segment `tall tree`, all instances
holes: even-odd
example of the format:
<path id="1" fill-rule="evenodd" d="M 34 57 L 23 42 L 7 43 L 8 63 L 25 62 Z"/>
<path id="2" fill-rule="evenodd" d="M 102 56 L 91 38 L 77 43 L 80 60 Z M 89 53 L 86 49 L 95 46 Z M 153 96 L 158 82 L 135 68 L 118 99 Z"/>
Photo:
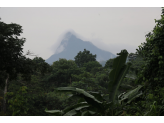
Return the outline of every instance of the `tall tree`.
<path id="1" fill-rule="evenodd" d="M 74 60 L 75 58 L 75 63 L 76 63 L 78 67 L 83 67 L 83 64 L 88 62 L 91 61 L 96 61 L 96 54 L 94 55 L 91 54 L 90 51 L 89 51 L 85 49 L 84 50 L 82 53 L 81 51 L 76 55 L 78 56 L 75 56 Z"/>
<path id="2" fill-rule="evenodd" d="M 146 43 L 144 42 L 140 47 L 139 45 L 139 49 L 136 49 L 138 53 L 143 54 L 141 55 L 145 57 L 144 60 L 146 61 L 141 72 L 140 71 L 139 77 L 137 81 L 140 83 L 145 82 L 147 82 L 152 89 L 156 88 L 157 86 L 164 87 L 164 59 L 163 61 L 164 53 L 164 17 L 164 9 L 163 7 L 162 12 L 161 18 L 160 20 L 156 20 L 155 18 L 155 23 L 157 23 L 154 28 L 152 32 L 149 32 L 146 36 Z"/>
<path id="3" fill-rule="evenodd" d="M 12 79 L 15 79 L 17 74 L 18 73 L 22 72 L 27 73 L 31 72 L 30 68 L 30 64 L 32 64 L 31 60 L 26 58 L 22 53 L 23 53 L 23 48 L 22 48 L 25 41 L 25 38 L 21 38 L 17 37 L 22 33 L 22 26 L 19 25 L 14 23 L 9 24 L 3 23 L 5 22 L 0 21 L 0 65 L 0 71 L 5 74 L 5 83 L 4 95 L 6 94 L 7 90 L 8 81 Z M 4 113 L 6 110 L 6 101 L 4 98 L 4 103 L 3 108 L 4 106 Z"/>

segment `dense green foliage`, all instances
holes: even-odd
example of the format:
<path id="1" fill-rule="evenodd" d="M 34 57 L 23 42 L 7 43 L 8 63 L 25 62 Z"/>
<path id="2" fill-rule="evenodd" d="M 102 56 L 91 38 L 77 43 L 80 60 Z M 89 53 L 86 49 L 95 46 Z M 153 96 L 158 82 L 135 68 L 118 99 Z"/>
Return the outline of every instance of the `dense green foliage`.
<path id="1" fill-rule="evenodd" d="M 30 69 L 26 69 L 28 66 L 28 68 L 31 67 L 32 63 L 31 64 L 31 59 L 29 59 L 22 55 L 23 51 L 23 45 L 25 42 L 25 38 L 21 38 L 21 40 L 18 36 L 22 33 L 22 28 L 20 25 L 12 23 L 11 24 L 7 24 L 3 22 L 0 21 L 0 56 L 0 62 L 1 66 L 0 67 L 0 71 L 4 73 L 9 74 L 9 79 L 15 79 L 18 72 L 19 73 L 23 73 L 25 74 L 30 73 L 33 71 Z"/>
<path id="2" fill-rule="evenodd" d="M 55 82 L 55 85 L 58 86 L 66 86 L 70 84 L 71 84 L 71 83 L 73 80 L 71 76 L 73 74 L 77 75 L 83 72 L 84 71 L 83 68 L 78 68 L 76 64 L 73 60 L 68 60 L 68 61 L 65 59 L 59 59 L 59 61 L 56 61 L 51 65 L 52 71 L 51 75 L 47 77 L 48 78 L 44 80 L 46 80 Z"/>
<path id="3" fill-rule="evenodd" d="M 85 49 L 84 50 L 82 53 L 81 51 L 76 55 L 78 56 L 75 56 L 74 60 L 75 58 L 75 63 L 76 63 L 78 67 L 83 67 L 83 64 L 88 62 L 91 61 L 96 61 L 96 55 L 93 55 L 90 53 L 91 52 Z"/>
<path id="4" fill-rule="evenodd" d="M 92 69 L 96 67 L 102 67 L 102 65 L 97 61 L 90 61 L 88 62 L 83 64 L 83 67 L 85 67 L 87 72 L 91 72 Z"/>
<path id="5" fill-rule="evenodd" d="M 65 87 L 57 88 L 58 91 L 65 91 L 72 92 L 72 96 L 71 94 L 70 98 L 78 97 L 80 98 L 78 102 L 74 105 L 68 107 L 63 110 L 53 110 L 47 111 L 45 112 L 54 113 L 57 115 L 62 115 L 66 116 L 79 115 L 83 116 L 86 115 L 98 115 L 102 116 L 107 115 L 115 115 L 119 112 L 113 108 L 117 105 L 118 107 L 118 98 L 117 100 L 118 89 L 129 68 L 131 64 L 132 63 L 128 63 L 126 66 L 125 64 L 128 53 L 126 50 L 124 50 L 117 54 L 120 55 L 120 56 L 115 59 L 113 67 L 118 69 L 114 69 L 110 72 L 109 77 L 110 81 L 109 82 L 108 92 L 110 93 L 106 95 L 102 95 L 100 92 L 96 93 L 92 91 L 89 91 L 87 92 L 82 89 L 77 88 L 73 87 Z M 135 94 L 134 96 L 129 96 L 128 99 L 130 100 L 135 96 L 136 96 L 136 90 L 134 93 Z"/>
<path id="6" fill-rule="evenodd" d="M 107 68 L 108 68 L 112 69 L 113 65 L 113 62 L 115 58 L 111 59 L 107 60 L 107 61 L 104 67 Z"/>
<path id="7" fill-rule="evenodd" d="M 103 68 L 100 63 L 96 61 L 96 55 L 92 55 L 85 48 L 83 52 L 80 51 L 75 57 L 75 61 L 72 60 L 60 59 L 51 65 L 47 64 L 41 57 L 37 57 L 30 59 L 23 55 L 22 47 L 25 41 L 25 38 L 18 38 L 22 32 L 21 26 L 16 24 L 5 24 L 4 22 L 0 22 L 0 64 L 1 62 L 0 71 L 0 115 L 27 116 L 47 116 L 52 115 L 59 116 L 57 115 L 74 116 L 124 116 L 153 116 L 164 115 L 164 83 L 163 85 L 164 77 L 164 59 L 163 61 L 164 53 L 164 9 L 162 9 L 163 13 L 160 20 L 155 20 L 156 25 L 152 32 L 146 35 L 146 43 L 144 43 L 138 48 L 136 53 L 129 53 L 125 50 L 120 51 L 117 58 L 109 59 Z M 125 63 L 128 56 L 130 62 Z"/>

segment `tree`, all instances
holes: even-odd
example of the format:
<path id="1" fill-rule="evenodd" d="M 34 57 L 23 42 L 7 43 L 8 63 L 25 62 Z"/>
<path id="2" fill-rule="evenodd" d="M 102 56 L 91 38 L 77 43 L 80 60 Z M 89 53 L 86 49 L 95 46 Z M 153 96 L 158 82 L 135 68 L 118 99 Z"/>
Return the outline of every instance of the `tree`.
<path id="1" fill-rule="evenodd" d="M 0 70 L 1 72 L 5 72 L 7 74 L 8 77 L 9 75 L 11 76 L 6 78 L 13 79 L 15 79 L 16 78 L 15 74 L 20 72 L 24 72 L 26 68 L 24 65 L 27 65 L 28 68 L 29 66 L 32 62 L 31 62 L 32 60 L 23 56 L 23 48 L 22 48 L 24 44 L 26 39 L 24 38 L 18 38 L 18 35 L 19 37 L 22 32 L 23 34 L 22 26 L 19 25 L 14 23 L 8 24 L 5 23 L 0 21 L 0 56 L 0 65 L 1 63 Z"/>
<path id="2" fill-rule="evenodd" d="M 88 62 L 83 64 L 83 67 L 85 67 L 87 72 L 91 72 L 92 69 L 96 67 L 102 67 L 102 65 L 97 61 L 90 61 Z"/>
<path id="3" fill-rule="evenodd" d="M 23 49 L 22 47 L 25 41 L 25 38 L 18 39 L 20 38 L 17 37 L 21 35 L 19 34 L 22 33 L 22 27 L 20 25 L 12 23 L 11 24 L 7 24 L 0 21 L 0 30 L 1 28 L 0 33 L 0 65 L 1 63 L 0 69 L 1 71 L 5 71 L 9 74 L 11 73 L 11 69 L 16 67 L 17 64 L 15 64 L 19 58 L 21 55 L 22 57 L 22 51 L 23 53 L 22 49 Z"/>
<path id="4" fill-rule="evenodd" d="M 104 67 L 104 68 L 108 68 L 112 69 L 113 67 L 113 63 L 115 58 L 114 58 L 107 60 L 107 61 Z"/>
<path id="5" fill-rule="evenodd" d="M 91 61 L 96 61 L 96 54 L 94 55 L 91 54 L 90 51 L 89 51 L 85 49 L 84 50 L 82 53 L 81 51 L 76 55 L 78 56 L 75 56 L 74 60 L 75 58 L 75 63 L 76 63 L 78 67 L 83 67 L 83 64 L 88 62 Z"/>
<path id="6" fill-rule="evenodd" d="M 30 78 L 29 77 L 28 75 L 32 72 L 32 69 L 30 69 L 32 66 L 32 60 L 23 56 L 23 48 L 22 48 L 25 41 L 25 38 L 21 38 L 17 37 L 22 33 L 22 26 L 19 25 L 14 23 L 8 24 L 5 23 L 0 21 L 0 65 L 0 71 L 5 77 L 5 84 L 2 83 L 1 85 L 4 85 L 4 96 L 7 92 L 7 89 L 8 81 L 14 79 L 16 79 L 18 73 L 22 73 L 27 74 L 26 77 L 26 78 Z M 4 97 L 4 103 L 3 107 L 4 113 L 6 110 L 6 100 Z M 2 75 L 0 78 L 3 78 Z"/>
<path id="7" fill-rule="evenodd" d="M 46 63 L 44 59 L 40 57 L 35 57 L 33 60 L 33 61 L 35 65 L 34 70 L 35 70 L 35 74 L 41 74 L 39 75 L 44 76 L 46 72 L 50 72 L 51 70 L 50 65 L 47 63 Z"/>
<path id="8" fill-rule="evenodd" d="M 143 54 L 141 55 L 145 57 L 144 60 L 145 61 L 146 61 L 141 72 L 140 71 L 139 77 L 137 81 L 139 83 L 146 82 L 150 85 L 152 89 L 156 88 L 157 86 L 164 87 L 164 82 L 163 84 L 164 78 L 164 59 L 163 61 L 164 53 L 164 17 L 164 9 L 163 7 L 162 12 L 161 18 L 160 20 L 156 20 L 155 18 L 155 23 L 157 23 L 152 32 L 149 32 L 146 36 L 146 43 L 144 42 L 140 47 L 139 45 L 139 49 L 136 49 L 138 53 Z"/>
<path id="9" fill-rule="evenodd" d="M 142 70 L 142 64 L 143 66 L 145 62 L 144 61 L 142 56 L 138 54 L 137 55 L 136 54 L 134 58 L 133 55 L 129 58 L 132 58 L 128 60 L 131 61 L 132 61 L 132 66 L 131 64 L 128 74 L 131 70 L 133 72 L 134 71 L 137 76 L 138 72 Z M 131 54 L 133 54 L 132 52 Z"/>
<path id="10" fill-rule="evenodd" d="M 91 69 L 91 73 L 94 75 L 98 72 L 100 72 L 104 70 L 103 67 L 95 67 Z"/>
<path id="11" fill-rule="evenodd" d="M 52 81 L 55 82 L 56 86 L 66 86 L 70 84 L 71 84 L 72 80 L 73 81 L 71 77 L 71 74 L 76 74 L 76 75 L 81 73 L 85 70 L 82 68 L 78 68 L 76 64 L 73 60 L 68 60 L 68 61 L 65 59 L 59 59 L 59 61 L 57 61 L 53 62 L 52 67 L 51 65 L 52 69 L 52 74 L 48 77 L 48 81 Z"/>
<path id="12" fill-rule="evenodd" d="M 131 53 L 128 55 L 129 61 L 134 61 L 138 55 L 138 54 Z"/>

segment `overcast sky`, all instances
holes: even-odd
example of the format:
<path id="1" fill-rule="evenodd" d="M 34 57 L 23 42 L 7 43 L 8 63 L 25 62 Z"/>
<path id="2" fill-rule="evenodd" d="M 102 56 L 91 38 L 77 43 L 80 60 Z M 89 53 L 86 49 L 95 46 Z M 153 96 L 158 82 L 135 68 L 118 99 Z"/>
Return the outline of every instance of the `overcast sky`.
<path id="1" fill-rule="evenodd" d="M 129 53 L 133 52 L 134 53 L 136 52 L 136 48 L 144 42 L 145 42 L 145 36 L 148 32 L 152 31 L 155 25 L 154 19 L 160 19 L 161 13 L 162 8 L 158 7 L 147 7 L 143 8 L 139 7 L 107 7 L 97 8 L 99 7 L 91 8 L 77 8 L 79 7 L 73 8 L 49 7 L 39 8 L 30 8 L 32 7 L 27 8 L 9 7 L 11 8 L 2 7 L 0 10 L 0 17 L 2 21 L 8 24 L 12 22 L 18 24 L 22 26 L 23 32 L 22 37 L 27 38 L 23 48 L 24 54 L 29 50 L 40 57 L 46 60 L 53 54 L 54 54 L 62 39 L 63 34 L 72 29 L 76 34 L 80 36 L 82 40 L 91 42 L 99 48 L 104 50 L 109 51 L 115 55 L 123 49 L 127 49 Z"/>

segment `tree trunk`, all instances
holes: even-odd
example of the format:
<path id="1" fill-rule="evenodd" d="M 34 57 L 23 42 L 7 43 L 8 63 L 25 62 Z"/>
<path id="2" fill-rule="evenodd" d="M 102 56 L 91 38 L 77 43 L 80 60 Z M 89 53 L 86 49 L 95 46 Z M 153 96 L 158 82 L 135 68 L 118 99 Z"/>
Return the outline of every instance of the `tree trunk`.
<path id="1" fill-rule="evenodd" d="M 70 84 L 72 87 L 71 82 L 71 76 L 70 79 Z"/>
<path id="2" fill-rule="evenodd" d="M 6 113 L 6 102 L 5 95 L 7 92 L 7 87 L 9 76 L 9 74 L 7 74 L 7 76 L 5 84 L 4 94 L 4 98 L 3 109 L 4 113 Z"/>

